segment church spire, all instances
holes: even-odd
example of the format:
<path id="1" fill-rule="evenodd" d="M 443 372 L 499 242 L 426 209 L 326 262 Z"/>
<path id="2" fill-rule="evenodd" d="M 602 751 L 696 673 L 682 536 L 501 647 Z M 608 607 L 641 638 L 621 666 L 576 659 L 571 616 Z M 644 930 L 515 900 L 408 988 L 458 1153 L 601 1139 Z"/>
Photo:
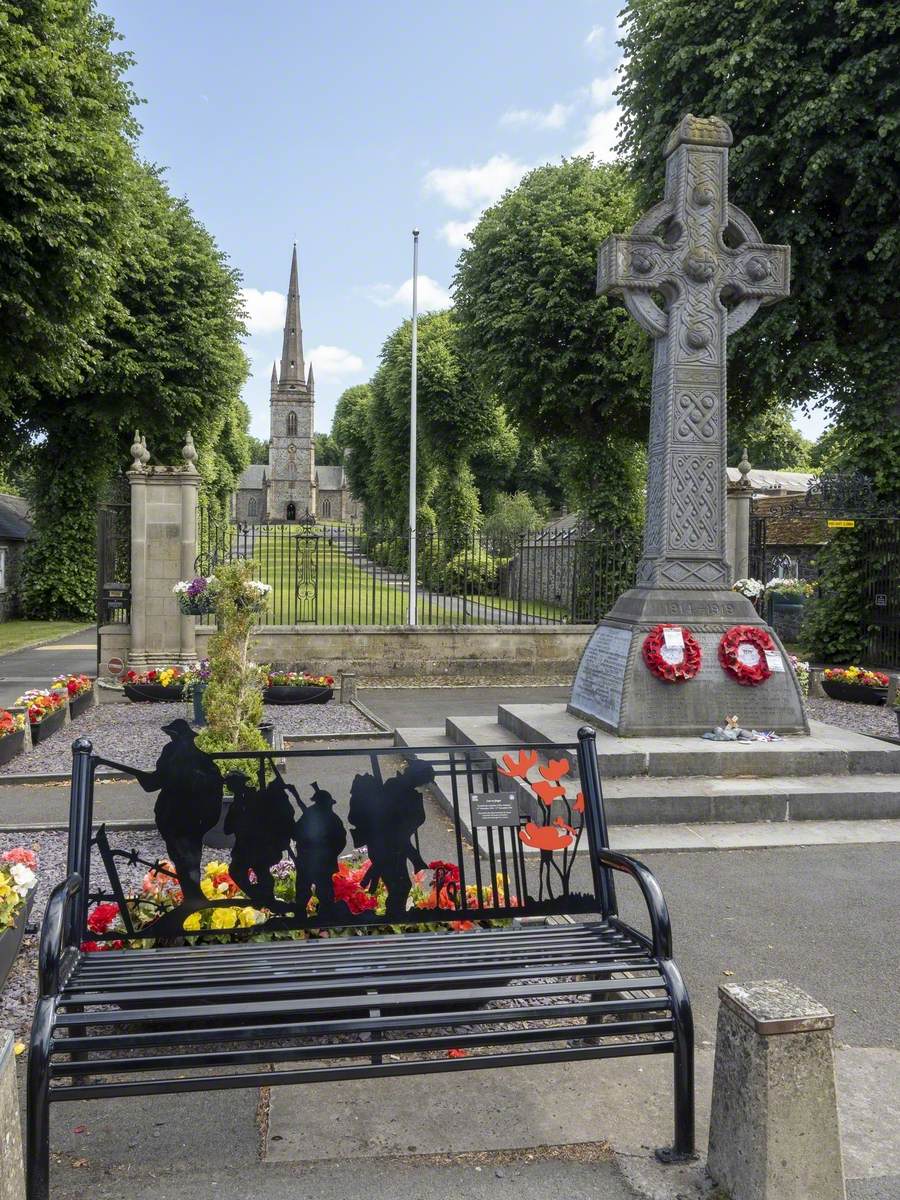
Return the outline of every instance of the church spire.
<path id="1" fill-rule="evenodd" d="M 313 366 L 311 362 L 310 364 L 307 379 L 307 388 L 309 392 L 314 392 L 314 383 Z"/>
<path id="2" fill-rule="evenodd" d="M 305 374 L 304 367 L 300 312 L 297 253 L 296 242 L 293 249 L 284 333 L 280 375 L 280 382 L 297 381 L 303 383 Z"/>
<path id="3" fill-rule="evenodd" d="M 277 364 L 273 361 L 272 373 L 270 382 L 272 391 L 274 391 L 278 383 Z"/>

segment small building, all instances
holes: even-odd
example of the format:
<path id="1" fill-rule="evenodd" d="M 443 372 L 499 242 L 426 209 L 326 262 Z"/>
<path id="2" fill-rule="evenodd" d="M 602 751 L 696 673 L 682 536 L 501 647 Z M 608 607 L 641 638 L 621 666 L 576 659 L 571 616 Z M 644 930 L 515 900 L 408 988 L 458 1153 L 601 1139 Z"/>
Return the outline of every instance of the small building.
<path id="1" fill-rule="evenodd" d="M 18 590 L 22 555 L 25 544 L 32 531 L 27 502 L 21 497 L 0 492 L 0 621 L 5 621 L 17 615 L 19 610 L 19 595 Z"/>

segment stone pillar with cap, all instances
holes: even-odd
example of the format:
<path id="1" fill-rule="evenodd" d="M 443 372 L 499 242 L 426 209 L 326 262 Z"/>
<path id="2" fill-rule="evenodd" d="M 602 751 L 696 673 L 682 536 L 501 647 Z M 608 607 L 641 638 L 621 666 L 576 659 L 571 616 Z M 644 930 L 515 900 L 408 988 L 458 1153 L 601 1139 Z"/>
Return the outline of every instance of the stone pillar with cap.
<path id="1" fill-rule="evenodd" d="M 747 458 L 747 450 L 743 448 L 741 460 L 737 465 L 739 480 L 733 483 L 729 480 L 727 488 L 728 529 L 727 546 L 733 580 L 748 578 L 749 572 L 750 517 L 751 513 L 752 489 L 749 480 L 751 465 Z"/>
<path id="2" fill-rule="evenodd" d="M 834 1016 L 827 1008 L 796 987 L 782 980 L 720 985 L 717 1033 L 707 1168 L 711 1177 L 734 1200 L 846 1200 L 838 1120 L 832 1035 Z"/>

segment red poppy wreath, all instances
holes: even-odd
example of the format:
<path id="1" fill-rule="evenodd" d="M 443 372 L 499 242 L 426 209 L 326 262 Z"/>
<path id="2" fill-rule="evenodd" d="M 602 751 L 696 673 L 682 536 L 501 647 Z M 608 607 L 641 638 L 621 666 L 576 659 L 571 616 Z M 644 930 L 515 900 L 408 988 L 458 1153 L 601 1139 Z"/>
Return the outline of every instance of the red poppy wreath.
<path id="1" fill-rule="evenodd" d="M 702 660 L 701 647 L 688 628 L 681 626 L 659 624 L 649 631 L 643 642 L 642 652 L 645 663 L 651 672 L 663 681 L 677 683 L 692 679 L 700 671 Z M 664 629 L 679 628 L 683 639 L 683 648 L 680 652 L 673 647 L 666 647 Z"/>
<path id="2" fill-rule="evenodd" d="M 734 678 L 740 685 L 755 686 L 767 680 L 772 673 L 766 658 L 766 651 L 772 651 L 776 649 L 774 642 L 767 631 L 758 627 L 742 625 L 733 627 L 724 634 L 720 642 L 718 653 L 719 661 L 724 670 Z"/>

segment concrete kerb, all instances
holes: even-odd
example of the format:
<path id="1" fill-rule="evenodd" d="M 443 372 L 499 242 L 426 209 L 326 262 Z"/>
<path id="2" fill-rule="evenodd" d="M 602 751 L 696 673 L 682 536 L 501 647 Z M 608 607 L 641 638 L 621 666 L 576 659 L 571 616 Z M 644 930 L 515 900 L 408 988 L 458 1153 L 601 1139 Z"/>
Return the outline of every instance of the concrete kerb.
<path id="1" fill-rule="evenodd" d="M 25 1200 L 25 1185 L 22 1150 L 21 1130 L 13 1035 L 10 1030 L 0 1030 L 0 1200 Z"/>

